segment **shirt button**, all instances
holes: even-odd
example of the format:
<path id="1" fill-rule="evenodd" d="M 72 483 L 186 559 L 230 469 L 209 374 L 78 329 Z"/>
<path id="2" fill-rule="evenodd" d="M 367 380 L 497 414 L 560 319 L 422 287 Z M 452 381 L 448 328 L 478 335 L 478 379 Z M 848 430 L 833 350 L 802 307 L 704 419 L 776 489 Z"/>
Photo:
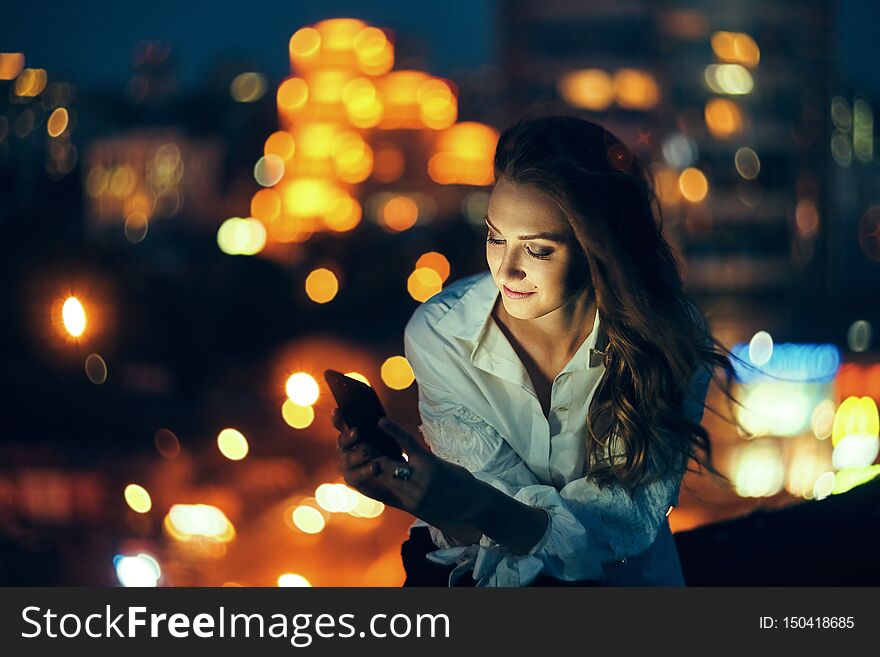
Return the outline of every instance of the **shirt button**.
<path id="1" fill-rule="evenodd" d="M 557 408 L 557 411 L 561 412 L 565 412 L 568 411 L 568 407 L 566 406 L 561 406 Z"/>

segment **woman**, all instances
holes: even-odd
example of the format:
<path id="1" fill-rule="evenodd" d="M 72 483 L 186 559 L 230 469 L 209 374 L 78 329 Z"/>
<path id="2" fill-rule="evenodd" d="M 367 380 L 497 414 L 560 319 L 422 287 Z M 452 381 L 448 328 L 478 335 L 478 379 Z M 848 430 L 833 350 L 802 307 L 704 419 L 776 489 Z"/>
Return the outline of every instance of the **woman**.
<path id="1" fill-rule="evenodd" d="M 404 465 L 374 454 L 334 416 L 339 435 L 339 466 L 347 483 L 367 495 L 417 516 L 403 551 L 408 584 L 515 586 L 548 584 L 681 586 L 684 581 L 667 517 L 676 502 L 681 478 L 690 457 L 713 472 L 708 435 L 700 425 L 706 391 L 716 364 L 733 374 L 728 358 L 714 351 L 713 340 L 698 310 L 686 299 L 675 259 L 658 223 L 650 176 L 615 137 L 595 124 L 574 117 L 554 116 L 520 122 L 500 135 L 494 162 L 496 180 L 486 216 L 488 272 L 459 280 L 418 307 L 405 329 L 405 352 L 417 379 L 424 444 L 385 417 L 379 425 L 398 441 L 410 459 Z"/>

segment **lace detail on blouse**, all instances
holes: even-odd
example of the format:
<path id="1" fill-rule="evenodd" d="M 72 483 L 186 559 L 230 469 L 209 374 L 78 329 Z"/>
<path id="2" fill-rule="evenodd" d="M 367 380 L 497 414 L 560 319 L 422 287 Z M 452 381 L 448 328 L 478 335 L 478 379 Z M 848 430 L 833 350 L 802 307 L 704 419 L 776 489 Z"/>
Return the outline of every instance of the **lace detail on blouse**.
<path id="1" fill-rule="evenodd" d="M 419 428 L 432 452 L 441 459 L 457 464 L 473 472 L 484 469 L 493 459 L 504 442 L 496 430 L 474 413 L 461 406 L 441 415 L 433 415 L 422 410 L 422 424 Z"/>

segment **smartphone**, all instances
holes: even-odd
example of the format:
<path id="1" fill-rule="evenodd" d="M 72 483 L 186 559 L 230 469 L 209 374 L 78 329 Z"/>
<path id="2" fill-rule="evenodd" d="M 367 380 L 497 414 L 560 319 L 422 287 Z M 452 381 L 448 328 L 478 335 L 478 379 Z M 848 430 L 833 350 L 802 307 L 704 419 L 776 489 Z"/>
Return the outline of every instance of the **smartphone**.
<path id="1" fill-rule="evenodd" d="M 378 420 L 386 414 L 376 393 L 372 387 L 337 371 L 328 369 L 324 372 L 324 377 L 336 401 L 342 417 L 348 427 L 357 429 L 361 440 L 384 455 L 401 462 L 406 462 L 400 445 L 390 436 L 377 426 Z"/>

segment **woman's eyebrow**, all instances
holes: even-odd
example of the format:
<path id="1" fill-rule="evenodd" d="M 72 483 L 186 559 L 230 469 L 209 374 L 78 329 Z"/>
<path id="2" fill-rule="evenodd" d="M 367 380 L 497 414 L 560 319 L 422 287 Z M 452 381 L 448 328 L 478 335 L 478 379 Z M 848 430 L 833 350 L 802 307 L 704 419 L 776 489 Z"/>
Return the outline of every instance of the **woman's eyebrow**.
<path id="1" fill-rule="evenodd" d="M 518 239 L 524 241 L 537 239 L 541 239 L 561 243 L 565 243 L 567 240 L 567 236 L 559 233 L 545 232 L 531 234 L 518 236 Z M 497 232 L 501 232 L 493 225 L 487 215 L 484 220 L 488 226 Z"/>

